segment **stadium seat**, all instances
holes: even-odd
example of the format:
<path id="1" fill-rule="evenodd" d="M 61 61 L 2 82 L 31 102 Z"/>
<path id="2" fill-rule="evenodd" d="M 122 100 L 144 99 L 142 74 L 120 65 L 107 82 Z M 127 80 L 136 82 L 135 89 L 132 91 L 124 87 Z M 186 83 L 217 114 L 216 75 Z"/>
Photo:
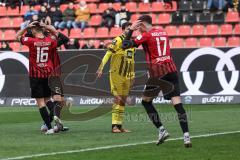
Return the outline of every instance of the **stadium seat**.
<path id="1" fill-rule="evenodd" d="M 239 47 L 240 45 L 240 38 L 238 37 L 229 37 L 228 40 L 228 46 L 231 47 Z"/>
<path id="2" fill-rule="evenodd" d="M 236 12 L 230 11 L 231 12 L 227 12 L 225 20 L 225 22 L 239 22 L 240 21 L 239 14 L 240 13 Z"/>
<path id="3" fill-rule="evenodd" d="M 165 3 L 164 7 L 164 11 L 167 12 L 172 12 L 177 10 L 177 5 L 176 1 L 169 1 Z"/>
<path id="4" fill-rule="evenodd" d="M 23 18 L 21 17 L 15 17 L 17 18 L 12 18 L 12 23 L 11 27 L 19 28 L 22 22 L 23 22 Z"/>
<path id="5" fill-rule="evenodd" d="M 211 21 L 211 14 L 208 12 L 202 12 L 201 14 L 200 12 L 199 19 L 199 23 L 210 23 Z"/>
<path id="6" fill-rule="evenodd" d="M 39 11 L 41 7 L 40 5 L 35 5 L 34 8 L 35 10 Z"/>
<path id="7" fill-rule="evenodd" d="M 212 39 L 207 37 L 203 37 L 205 38 L 200 38 L 199 41 L 199 47 L 211 47 L 212 45 Z"/>
<path id="8" fill-rule="evenodd" d="M 112 42 L 112 40 L 106 39 L 108 40 L 104 40 L 104 43 L 107 48 Z"/>
<path id="9" fill-rule="evenodd" d="M 184 11 L 189 11 L 191 7 L 191 2 L 187 0 L 181 0 L 179 4 L 179 10 Z"/>
<path id="10" fill-rule="evenodd" d="M 101 38 L 108 38 L 109 36 L 108 28 L 104 27 L 99 27 L 101 28 L 97 28 L 96 37 Z"/>
<path id="11" fill-rule="evenodd" d="M 172 21 L 171 20 L 170 14 L 166 13 L 161 13 L 163 14 L 159 14 L 158 19 L 158 24 L 168 24 Z"/>
<path id="12" fill-rule="evenodd" d="M 126 9 L 127 9 L 131 12 L 136 12 L 137 10 L 137 6 L 136 2 L 130 2 L 126 3 L 125 7 L 126 5 Z"/>
<path id="13" fill-rule="evenodd" d="M 113 27 L 112 29 L 111 27 L 110 33 L 110 37 L 116 37 L 122 34 L 122 29 L 118 27 Z"/>
<path id="14" fill-rule="evenodd" d="M 90 13 L 97 13 L 97 5 L 94 3 L 90 3 L 86 5 L 89 7 L 90 11 Z"/>
<path id="15" fill-rule="evenodd" d="M 157 24 L 157 18 L 156 14 L 147 14 L 152 17 L 152 22 L 153 24 Z"/>
<path id="16" fill-rule="evenodd" d="M 19 7 L 17 7 L 13 9 L 9 7 L 7 10 L 7 16 L 18 16 L 20 14 L 19 11 Z"/>
<path id="17" fill-rule="evenodd" d="M 63 13 L 65 11 L 68 6 L 68 4 L 62 4 L 60 5 L 60 9 Z"/>
<path id="18" fill-rule="evenodd" d="M 205 35 L 204 34 L 204 26 L 202 25 L 194 25 L 192 28 L 192 35 L 197 36 Z"/>
<path id="19" fill-rule="evenodd" d="M 79 40 L 80 48 L 82 48 L 87 42 L 84 40 Z"/>
<path id="20" fill-rule="evenodd" d="M 0 28 L 7 28 L 11 27 L 11 19 L 7 17 L 3 18 L 1 18 L 0 20 L 1 24 L 0 22 Z"/>
<path id="21" fill-rule="evenodd" d="M 20 11 L 20 15 L 24 15 L 29 9 L 29 6 L 27 5 L 23 5 L 25 6 L 22 6 Z"/>
<path id="22" fill-rule="evenodd" d="M 14 51 L 20 51 L 20 43 L 18 42 L 13 42 L 9 43 L 9 45 L 13 50 Z"/>
<path id="23" fill-rule="evenodd" d="M 97 50 L 98 46 L 99 48 L 100 40 L 94 40 L 94 46 Z"/>
<path id="24" fill-rule="evenodd" d="M 185 48 L 197 48 L 198 47 L 198 43 L 197 38 L 187 38 L 185 41 Z"/>
<path id="25" fill-rule="evenodd" d="M 182 12 L 176 12 L 172 14 L 172 18 L 171 23 L 174 24 L 182 24 L 183 22 L 183 16 Z"/>
<path id="26" fill-rule="evenodd" d="M 63 29 L 65 30 L 60 30 L 58 31 L 65 35 L 68 36 L 68 29 Z"/>
<path id="27" fill-rule="evenodd" d="M 150 10 L 150 3 L 144 3 L 142 2 L 138 4 L 138 8 L 137 11 L 140 12 L 149 12 Z"/>
<path id="28" fill-rule="evenodd" d="M 113 3 L 113 7 L 116 11 L 120 10 L 121 6 L 121 3 Z"/>
<path id="29" fill-rule="evenodd" d="M 217 35 L 219 31 L 218 30 L 218 26 L 214 24 L 209 24 L 211 25 L 207 25 L 206 28 L 206 35 Z"/>
<path id="30" fill-rule="evenodd" d="M 164 11 L 164 3 L 162 2 L 153 2 L 151 7 L 151 11 L 154 12 L 159 12 Z"/>
<path id="31" fill-rule="evenodd" d="M 29 48 L 27 46 L 23 45 L 21 45 L 20 49 L 21 47 L 21 51 L 26 52 L 30 51 L 29 50 Z"/>
<path id="32" fill-rule="evenodd" d="M 222 24 L 220 28 L 221 32 L 221 35 L 231 35 L 232 33 L 232 31 L 233 29 L 231 24 L 223 24 L 223 26 Z"/>
<path id="33" fill-rule="evenodd" d="M 102 20 L 102 16 L 98 15 L 94 15 L 90 18 L 89 25 L 92 26 L 99 26 L 101 24 Z"/>
<path id="34" fill-rule="evenodd" d="M 240 35 L 240 24 L 236 24 L 234 28 L 234 34 L 236 35 Z"/>
<path id="35" fill-rule="evenodd" d="M 214 42 L 214 47 L 225 47 L 226 45 L 226 38 L 224 37 L 216 37 L 215 39 L 214 37 L 213 44 Z"/>
<path id="36" fill-rule="evenodd" d="M 176 36 L 177 34 L 177 27 L 176 26 L 168 25 L 170 26 L 166 26 L 165 30 L 169 36 Z"/>
<path id="37" fill-rule="evenodd" d="M 108 10 L 108 3 L 100 3 L 98 7 L 98 13 L 103 13 L 107 8 Z"/>
<path id="38" fill-rule="evenodd" d="M 85 39 L 86 38 L 95 38 L 95 29 L 93 28 L 88 28 L 84 29 L 83 34 Z"/>
<path id="39" fill-rule="evenodd" d="M 0 32 L 0 40 L 3 40 L 3 33 L 1 29 Z M 1 44 L 1 43 L 0 42 L 0 44 Z"/>
<path id="40" fill-rule="evenodd" d="M 183 48 L 184 47 L 183 43 L 184 45 L 183 40 L 182 38 L 175 38 L 171 40 L 171 47 L 174 48 Z"/>
<path id="41" fill-rule="evenodd" d="M 0 16 L 6 16 L 7 15 L 7 11 L 6 7 L 4 7 L 0 6 Z"/>
<path id="42" fill-rule="evenodd" d="M 194 12 L 190 12 L 186 15 L 185 19 L 185 23 L 190 24 L 195 24 L 197 21 L 197 16 Z"/>
<path id="43" fill-rule="evenodd" d="M 73 38 L 81 38 L 82 36 L 82 34 L 81 29 L 78 28 L 74 29 L 76 28 L 70 30 L 70 36 L 68 37 Z M 86 29 L 85 28 L 85 30 L 86 30 Z"/>
<path id="44" fill-rule="evenodd" d="M 3 40 L 7 40 L 11 41 L 12 40 L 16 40 L 16 31 L 14 30 L 7 30 L 4 32 L 4 36 Z"/>
<path id="45" fill-rule="evenodd" d="M 203 0 L 192 0 L 192 9 L 195 11 L 202 11 L 204 7 L 204 3 Z"/>
<path id="46" fill-rule="evenodd" d="M 220 24 L 224 23 L 224 13 L 222 12 L 218 13 L 218 12 L 214 14 L 213 17 L 212 22 L 215 23 L 219 23 Z"/>
<path id="47" fill-rule="evenodd" d="M 133 22 L 136 21 L 140 16 L 140 14 L 134 14 L 131 16 L 131 20 L 129 20 Z"/>
<path id="48" fill-rule="evenodd" d="M 181 36 L 187 36 L 191 35 L 191 27 L 188 25 L 180 25 L 178 29 L 178 35 Z"/>

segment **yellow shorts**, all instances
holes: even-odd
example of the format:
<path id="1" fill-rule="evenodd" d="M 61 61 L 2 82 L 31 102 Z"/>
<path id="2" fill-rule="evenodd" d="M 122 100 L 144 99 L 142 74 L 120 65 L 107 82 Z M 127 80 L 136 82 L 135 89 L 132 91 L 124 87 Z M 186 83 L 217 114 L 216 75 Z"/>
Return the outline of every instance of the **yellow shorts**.
<path id="1" fill-rule="evenodd" d="M 133 79 L 123 77 L 116 73 L 110 73 L 110 81 L 111 91 L 114 96 L 126 96 L 128 95 L 131 88 L 132 83 Z"/>

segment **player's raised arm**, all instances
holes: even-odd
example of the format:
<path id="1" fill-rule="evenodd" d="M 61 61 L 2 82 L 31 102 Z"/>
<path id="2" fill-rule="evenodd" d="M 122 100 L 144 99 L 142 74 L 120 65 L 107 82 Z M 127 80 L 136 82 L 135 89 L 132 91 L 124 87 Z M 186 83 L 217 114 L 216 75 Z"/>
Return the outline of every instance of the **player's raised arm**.
<path id="1" fill-rule="evenodd" d="M 27 27 L 17 32 L 16 37 L 17 40 L 20 41 L 22 36 L 26 33 L 28 29 L 34 27 L 36 23 L 39 23 L 35 21 L 35 22 L 30 23 Z"/>
<path id="2" fill-rule="evenodd" d="M 51 25 L 47 25 L 44 23 L 40 23 L 40 26 L 44 28 L 50 32 L 57 37 L 58 37 L 59 32 L 54 28 L 55 27 Z"/>
<path id="3" fill-rule="evenodd" d="M 139 21 L 134 22 L 130 27 L 127 33 L 126 32 L 126 36 L 122 44 L 122 48 L 125 49 L 126 49 L 134 47 L 138 47 L 138 45 L 132 40 L 130 40 L 132 36 L 133 32 L 139 28 L 141 24 L 141 21 L 137 20 Z"/>
<path id="4" fill-rule="evenodd" d="M 67 44 L 69 42 L 69 38 L 60 32 L 58 34 L 58 47 L 59 47 L 64 44 Z"/>

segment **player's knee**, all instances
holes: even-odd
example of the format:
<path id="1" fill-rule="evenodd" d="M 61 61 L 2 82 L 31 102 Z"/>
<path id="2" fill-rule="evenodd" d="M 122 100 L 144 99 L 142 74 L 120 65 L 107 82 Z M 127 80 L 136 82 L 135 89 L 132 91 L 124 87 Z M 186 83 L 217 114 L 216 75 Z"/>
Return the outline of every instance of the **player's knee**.
<path id="1" fill-rule="evenodd" d="M 172 97 L 171 100 L 171 101 L 174 106 L 181 103 L 181 97 L 179 96 L 174 96 L 176 97 Z"/>
<path id="2" fill-rule="evenodd" d="M 153 99 L 154 98 L 143 96 L 142 99 L 142 101 L 147 102 L 151 102 Z"/>
<path id="3" fill-rule="evenodd" d="M 54 95 L 53 98 L 54 101 L 58 101 L 61 102 L 62 101 L 62 97 L 59 95 Z"/>

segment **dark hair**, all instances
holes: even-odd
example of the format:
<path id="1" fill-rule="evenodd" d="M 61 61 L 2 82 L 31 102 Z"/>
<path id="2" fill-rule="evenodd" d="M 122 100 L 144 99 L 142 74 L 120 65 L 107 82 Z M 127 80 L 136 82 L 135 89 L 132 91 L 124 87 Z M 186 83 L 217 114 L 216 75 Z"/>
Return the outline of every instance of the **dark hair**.
<path id="1" fill-rule="evenodd" d="M 129 26 L 133 24 L 129 22 L 124 22 L 126 23 L 123 23 L 121 27 L 122 27 L 122 30 L 124 30 Z"/>
<path id="2" fill-rule="evenodd" d="M 152 17 L 148 15 L 143 15 L 141 16 L 137 19 L 143 22 L 145 22 L 152 25 Z"/>

